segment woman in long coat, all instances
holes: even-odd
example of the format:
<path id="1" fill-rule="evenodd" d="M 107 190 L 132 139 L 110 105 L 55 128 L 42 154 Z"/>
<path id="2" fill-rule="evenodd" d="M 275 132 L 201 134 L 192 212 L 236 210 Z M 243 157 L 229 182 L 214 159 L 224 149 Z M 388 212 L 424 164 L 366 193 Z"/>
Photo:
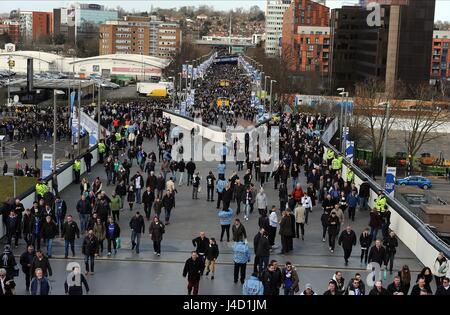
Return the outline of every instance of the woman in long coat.
<path id="1" fill-rule="evenodd" d="M 160 256 L 161 252 L 161 243 L 163 235 L 165 231 L 165 227 L 163 223 L 161 222 L 157 216 L 156 215 L 153 219 L 152 223 L 150 224 L 149 231 L 150 236 L 153 242 L 154 252 L 156 255 Z"/>

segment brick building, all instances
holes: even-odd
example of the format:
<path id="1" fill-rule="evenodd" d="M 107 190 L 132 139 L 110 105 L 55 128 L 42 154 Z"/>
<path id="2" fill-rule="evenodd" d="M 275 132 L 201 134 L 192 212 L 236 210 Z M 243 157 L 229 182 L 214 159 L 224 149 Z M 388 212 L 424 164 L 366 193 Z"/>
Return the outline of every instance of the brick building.
<path id="1" fill-rule="evenodd" d="M 0 21 L 0 35 L 4 34 L 8 34 L 11 39 L 12 43 L 16 44 L 19 42 L 20 38 L 20 26 L 18 21 L 6 19 L 7 20 L 4 20 Z"/>
<path id="2" fill-rule="evenodd" d="M 19 16 L 20 31 L 22 39 L 25 41 L 34 41 L 38 40 L 42 37 L 47 36 L 52 34 L 53 30 L 52 13 L 48 12 L 26 11 L 20 11 Z"/>
<path id="3" fill-rule="evenodd" d="M 310 0 L 294 0 L 284 14 L 283 20 L 282 43 L 282 58 L 290 70 L 295 73 L 312 71 L 319 72 L 323 75 L 327 75 L 330 43 L 330 29 L 329 25 L 330 9 L 324 5 Z"/>
<path id="4" fill-rule="evenodd" d="M 430 76 L 432 80 L 448 80 L 450 77 L 450 57 L 448 53 L 449 52 L 450 38 L 450 31 L 441 31 L 435 30 L 433 33 L 433 39 L 431 67 L 431 71 Z"/>
<path id="5" fill-rule="evenodd" d="M 172 58 L 180 50 L 181 44 L 181 30 L 178 24 L 174 23 L 168 23 L 158 20 L 154 17 L 125 16 L 124 20 L 118 21 L 108 21 L 100 26 L 100 30 L 99 51 L 100 55 L 113 54 L 140 54 L 168 59 Z"/>

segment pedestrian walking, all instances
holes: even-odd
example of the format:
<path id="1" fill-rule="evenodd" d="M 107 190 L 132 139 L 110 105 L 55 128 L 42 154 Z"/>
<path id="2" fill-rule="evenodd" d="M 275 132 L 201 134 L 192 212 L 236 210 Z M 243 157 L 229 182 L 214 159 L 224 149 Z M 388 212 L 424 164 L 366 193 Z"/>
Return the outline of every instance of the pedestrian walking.
<path id="1" fill-rule="evenodd" d="M 359 240 L 361 248 L 361 252 L 360 263 L 362 264 L 364 259 L 364 264 L 367 265 L 368 261 L 368 253 L 372 240 L 372 238 L 369 232 L 369 228 L 365 228 L 361 234 Z"/>
<path id="2" fill-rule="evenodd" d="M 82 254 L 84 255 L 85 267 L 86 269 L 85 274 L 88 275 L 89 273 L 92 275 L 94 274 L 95 258 L 95 256 L 98 252 L 99 243 L 97 238 L 94 234 L 94 232 L 91 228 L 83 241 L 82 246 Z"/>
<path id="3" fill-rule="evenodd" d="M 152 221 L 149 228 L 149 233 L 151 238 L 153 242 L 154 254 L 158 256 L 160 256 L 161 252 L 161 244 L 163 236 L 165 232 L 165 225 L 160 221 L 158 216 L 155 216 Z"/>
<path id="4" fill-rule="evenodd" d="M 232 228 L 233 241 L 236 242 L 242 241 L 246 241 L 247 237 L 246 231 L 244 226 L 237 217 Z"/>
<path id="5" fill-rule="evenodd" d="M 339 245 L 342 246 L 344 253 L 345 266 L 348 266 L 348 262 L 349 258 L 351 255 L 353 246 L 355 246 L 357 241 L 356 235 L 354 231 L 352 229 L 350 225 L 348 225 L 346 229 L 347 230 L 342 231 L 339 237 L 338 242 Z"/>
<path id="6" fill-rule="evenodd" d="M 140 242 L 141 234 L 145 234 L 145 224 L 143 216 L 141 215 L 139 211 L 137 211 L 135 215 L 130 220 L 129 224 L 131 231 L 131 242 L 132 246 L 131 250 L 135 249 L 137 254 L 139 254 L 140 246 Z"/>
<path id="7" fill-rule="evenodd" d="M 106 236 L 108 247 L 108 252 L 107 256 L 111 256 L 112 252 L 112 247 L 114 250 L 114 254 L 117 254 L 118 243 L 120 239 L 120 228 L 119 226 L 112 217 L 109 217 L 108 220 L 106 227 Z"/>
<path id="8" fill-rule="evenodd" d="M 188 291 L 188 295 L 198 295 L 200 278 L 203 273 L 205 267 L 202 259 L 198 257 L 197 251 L 192 251 L 190 258 L 186 260 L 182 273 L 183 277 L 188 277 L 188 285 L 187 287 Z"/>
<path id="9" fill-rule="evenodd" d="M 389 271 L 391 275 L 393 271 L 394 258 L 396 253 L 396 249 L 398 246 L 398 241 L 396 236 L 394 232 L 392 231 L 391 230 L 388 237 L 384 239 L 383 243 L 384 247 L 385 245 L 387 258 L 386 265 L 389 263 Z"/>
<path id="10" fill-rule="evenodd" d="M 227 238 L 227 242 L 231 241 L 230 240 L 230 232 L 231 220 L 233 216 L 233 211 L 230 207 L 228 210 L 224 209 L 223 208 L 220 212 L 219 210 L 218 216 L 220 219 L 221 233 L 220 238 L 220 242 L 224 241 L 223 240 L 223 237 L 226 231 Z"/>
<path id="11" fill-rule="evenodd" d="M 80 238 L 80 231 L 77 224 L 73 219 L 71 215 L 67 215 L 67 219 L 65 223 L 63 225 L 63 229 L 61 235 L 61 236 L 64 240 L 65 246 L 65 256 L 64 258 L 68 259 L 69 244 L 72 252 L 72 256 L 75 257 L 75 237 Z"/>
<path id="12" fill-rule="evenodd" d="M 142 201 L 144 205 L 144 211 L 147 221 L 149 221 L 151 216 L 151 211 L 153 203 L 155 200 L 155 195 L 153 189 L 149 186 L 147 186 L 146 190 L 143 194 L 142 199 Z"/>
<path id="13" fill-rule="evenodd" d="M 31 279 L 31 274 L 32 276 L 31 269 L 31 265 L 36 254 L 32 245 L 27 245 L 27 250 L 23 253 L 21 254 L 19 262 L 22 267 L 22 272 L 24 273 L 26 285 L 26 291 L 30 291 L 29 290 Z"/>
<path id="14" fill-rule="evenodd" d="M 45 221 L 42 226 L 41 233 L 41 237 L 47 246 L 47 255 L 50 259 L 52 256 L 52 251 L 53 241 L 55 237 L 59 234 L 58 228 L 55 222 L 53 221 L 51 216 L 47 216 Z"/>
<path id="15" fill-rule="evenodd" d="M 299 291 L 299 277 L 297 272 L 294 267 L 293 267 L 291 262 L 287 261 L 289 262 L 286 262 L 285 266 L 282 270 L 282 278 L 284 293 L 284 295 L 293 295 Z"/>
<path id="16" fill-rule="evenodd" d="M 192 242 L 193 246 L 196 247 L 196 251 L 198 255 L 203 262 L 205 259 L 205 257 L 206 251 L 209 245 L 209 240 L 206 236 L 205 232 L 200 232 L 199 236 L 193 239 Z"/>
<path id="17" fill-rule="evenodd" d="M 246 266 L 249 261 L 250 263 L 251 255 L 250 257 L 250 252 L 247 244 L 243 241 L 239 241 L 235 242 L 233 247 L 234 259 L 234 283 L 237 283 L 239 279 L 240 274 L 240 278 L 241 284 L 244 284 L 245 279 L 246 275 Z"/>
<path id="18" fill-rule="evenodd" d="M 331 214 L 328 219 L 328 227 L 327 227 L 329 239 L 329 249 L 332 254 L 334 251 L 336 238 L 339 232 L 339 225 L 340 223 L 335 211 L 332 211 Z"/>
<path id="19" fill-rule="evenodd" d="M 219 249 L 217 244 L 215 238 L 211 238 L 209 241 L 209 245 L 206 251 L 205 258 L 206 256 L 205 268 L 206 266 L 206 275 L 207 277 L 211 271 L 211 280 L 215 279 L 214 278 L 216 261 L 219 255 Z"/>
<path id="20" fill-rule="evenodd" d="M 38 250 L 37 249 L 36 254 L 31 263 L 30 268 L 31 274 L 35 274 L 36 269 L 41 269 L 45 277 L 52 276 L 53 272 L 48 258 L 43 254 L 42 250 Z"/>
<path id="21" fill-rule="evenodd" d="M 30 284 L 30 295 L 50 295 L 51 291 L 51 285 L 49 281 L 44 275 L 42 269 L 38 268 L 34 271 L 34 276 Z"/>

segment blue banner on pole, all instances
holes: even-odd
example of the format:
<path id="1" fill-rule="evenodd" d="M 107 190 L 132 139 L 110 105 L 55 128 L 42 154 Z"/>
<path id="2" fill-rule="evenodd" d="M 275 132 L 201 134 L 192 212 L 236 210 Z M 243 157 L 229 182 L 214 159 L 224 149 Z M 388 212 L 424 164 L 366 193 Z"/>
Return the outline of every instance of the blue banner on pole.
<path id="1" fill-rule="evenodd" d="M 386 170 L 386 174 L 385 189 L 388 194 L 392 195 L 395 189 L 396 171 L 396 167 L 387 167 Z"/>
<path id="2" fill-rule="evenodd" d="M 352 161 L 353 160 L 354 152 L 354 141 L 348 141 L 347 139 L 346 144 L 346 148 L 345 155 L 346 153 L 346 158 Z"/>
<path id="3" fill-rule="evenodd" d="M 52 173 L 53 165 L 53 155 L 51 154 L 44 154 L 46 153 L 42 154 L 41 172 L 42 178 L 46 178 L 48 176 Z"/>

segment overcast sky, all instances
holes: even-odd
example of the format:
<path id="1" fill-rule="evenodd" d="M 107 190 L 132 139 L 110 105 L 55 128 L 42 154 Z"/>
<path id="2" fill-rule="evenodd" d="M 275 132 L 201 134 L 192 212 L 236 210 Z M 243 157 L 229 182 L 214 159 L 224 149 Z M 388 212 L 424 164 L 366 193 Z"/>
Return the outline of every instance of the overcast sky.
<path id="1" fill-rule="evenodd" d="M 258 5 L 264 10 L 265 0 L 211 0 L 207 1 L 203 0 L 165 0 L 151 1 L 147 0 L 135 1 L 112 1 L 77 1 L 81 3 L 92 3 L 103 4 L 112 8 L 120 6 L 127 10 L 135 9 L 138 11 L 150 10 L 151 4 L 155 7 L 168 8 L 195 5 L 211 5 L 220 10 L 227 10 L 239 7 L 248 8 L 254 5 Z M 76 1 L 49 0 L 45 1 L 40 0 L 20 1 L 14 1 L 0 0 L 0 13 L 9 12 L 14 9 L 48 11 L 55 7 L 65 7 Z M 450 0 L 436 0 L 436 7 L 435 20 L 443 20 L 450 21 Z M 359 2 L 356 0 L 327 0 L 327 5 L 331 8 L 341 7 L 344 4 L 353 4 Z"/>

